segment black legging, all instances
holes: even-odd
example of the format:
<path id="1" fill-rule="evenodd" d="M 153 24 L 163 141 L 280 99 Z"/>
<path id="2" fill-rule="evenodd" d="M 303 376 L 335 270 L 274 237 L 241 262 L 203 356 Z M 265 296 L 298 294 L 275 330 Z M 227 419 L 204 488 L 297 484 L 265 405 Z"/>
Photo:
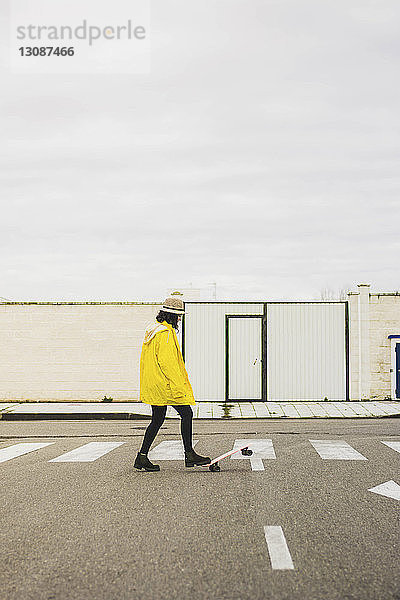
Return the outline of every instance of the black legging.
<path id="1" fill-rule="evenodd" d="M 140 452 L 147 454 L 159 430 L 165 419 L 167 408 L 167 406 L 158 406 L 152 405 L 152 419 L 146 430 Z M 181 433 L 185 451 L 192 450 L 192 424 L 193 412 L 190 405 L 173 405 L 173 408 L 177 411 L 181 418 Z"/>

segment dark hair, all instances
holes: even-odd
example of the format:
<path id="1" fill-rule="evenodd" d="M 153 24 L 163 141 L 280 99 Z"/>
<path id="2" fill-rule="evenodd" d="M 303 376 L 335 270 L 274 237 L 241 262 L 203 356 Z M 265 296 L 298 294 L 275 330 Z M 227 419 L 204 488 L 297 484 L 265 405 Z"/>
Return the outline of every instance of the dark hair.
<path id="1" fill-rule="evenodd" d="M 156 318 L 157 321 L 161 323 L 165 321 L 169 324 L 177 331 L 178 331 L 178 316 L 180 315 L 160 310 Z"/>

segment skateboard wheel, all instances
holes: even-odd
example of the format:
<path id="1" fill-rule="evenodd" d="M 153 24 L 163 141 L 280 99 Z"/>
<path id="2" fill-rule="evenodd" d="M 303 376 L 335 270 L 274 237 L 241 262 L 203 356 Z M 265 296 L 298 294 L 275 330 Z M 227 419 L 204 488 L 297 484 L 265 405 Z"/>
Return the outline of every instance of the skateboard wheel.
<path id="1" fill-rule="evenodd" d="M 247 456 L 251 456 L 253 454 L 252 450 L 251 450 L 247 447 L 241 450 L 242 455 Z"/>
<path id="2" fill-rule="evenodd" d="M 214 464 L 213 464 L 209 466 L 209 470 L 212 472 L 217 472 L 221 470 L 219 465 L 216 463 Z"/>
<path id="3" fill-rule="evenodd" d="M 242 455 L 246 456 L 250 456 L 254 453 L 253 452 L 251 449 L 247 448 L 243 448 L 241 451 Z"/>

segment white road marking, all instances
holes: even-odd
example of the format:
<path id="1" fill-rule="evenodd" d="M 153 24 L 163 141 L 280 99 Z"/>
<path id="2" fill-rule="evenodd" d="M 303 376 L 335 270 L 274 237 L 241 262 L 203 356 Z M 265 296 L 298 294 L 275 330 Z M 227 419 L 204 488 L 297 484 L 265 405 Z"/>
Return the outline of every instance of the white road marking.
<path id="1" fill-rule="evenodd" d="M 126 442 L 90 442 L 71 451 L 61 455 L 58 457 L 47 462 L 92 462 L 125 443 Z"/>
<path id="2" fill-rule="evenodd" d="M 264 533 L 269 552 L 272 569 L 279 570 L 293 570 L 294 566 L 292 560 L 287 544 L 282 528 L 279 526 L 264 526 Z"/>
<path id="3" fill-rule="evenodd" d="M 400 452 L 400 441 L 382 441 L 382 443 L 393 449 L 398 452 Z"/>
<path id="4" fill-rule="evenodd" d="M 264 471 L 265 469 L 262 459 L 252 456 L 248 458 L 250 458 L 250 463 L 252 471 Z"/>
<path id="5" fill-rule="evenodd" d="M 381 495 L 398 500 L 400 500 L 400 485 L 391 480 L 372 488 L 371 487 L 368 491 Z"/>
<path id="6" fill-rule="evenodd" d="M 20 456 L 39 449 L 55 443 L 56 442 L 51 442 L 47 443 L 18 443 L 13 445 L 9 447 L 0 449 L 0 462 L 5 462 L 16 457 Z"/>
<path id="7" fill-rule="evenodd" d="M 341 440 L 309 440 L 322 459 L 327 460 L 367 460 L 367 459 L 346 442 Z"/>
<path id="8" fill-rule="evenodd" d="M 149 460 L 184 460 L 184 449 L 182 440 L 172 440 L 168 441 L 164 441 L 157 445 L 154 449 L 150 450 L 148 456 Z M 193 440 L 193 448 L 198 442 L 198 440 Z"/>
<path id="9" fill-rule="evenodd" d="M 231 459 L 245 459 L 250 460 L 251 469 L 254 471 L 260 471 L 264 470 L 263 459 L 276 459 L 272 441 L 271 439 L 236 439 L 234 443 L 233 449 L 239 448 L 248 445 L 251 450 L 253 450 L 253 454 L 251 457 L 243 456 L 240 452 L 231 456 Z"/>

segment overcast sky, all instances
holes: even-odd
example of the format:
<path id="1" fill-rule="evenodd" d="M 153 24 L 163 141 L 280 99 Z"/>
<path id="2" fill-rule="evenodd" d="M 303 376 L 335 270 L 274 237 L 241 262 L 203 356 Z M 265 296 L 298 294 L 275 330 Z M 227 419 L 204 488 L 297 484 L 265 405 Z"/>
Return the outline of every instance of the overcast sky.
<path id="1" fill-rule="evenodd" d="M 170 286 L 202 287 L 217 282 L 217 299 L 317 299 L 323 287 L 340 288 L 371 282 L 373 291 L 400 290 L 399 16 L 399 0 L 153 0 L 151 22 L 152 69 L 150 75 L 11 75 L 2 60 L 0 119 L 1 143 L 0 297 L 24 301 L 76 300 L 123 301 L 161 300 Z"/>

